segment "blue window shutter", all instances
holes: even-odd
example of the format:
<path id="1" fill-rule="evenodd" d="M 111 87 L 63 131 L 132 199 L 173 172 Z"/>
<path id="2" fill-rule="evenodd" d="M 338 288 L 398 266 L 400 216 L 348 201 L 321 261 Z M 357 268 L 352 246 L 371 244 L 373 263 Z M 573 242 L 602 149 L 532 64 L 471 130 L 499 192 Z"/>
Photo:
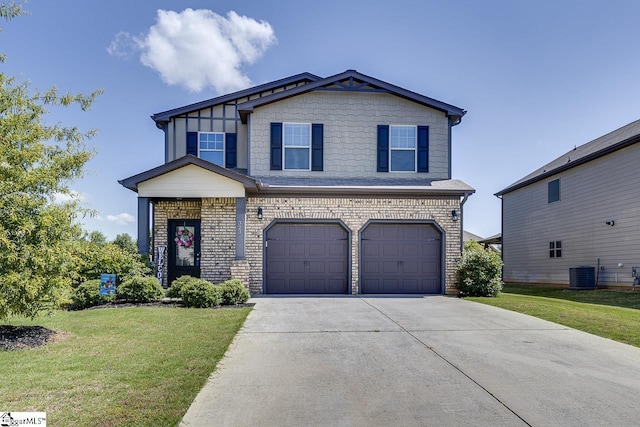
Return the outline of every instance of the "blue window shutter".
<path id="1" fill-rule="evenodd" d="M 198 155 L 198 132 L 187 132 L 186 154 L 189 154 L 193 155 L 197 157 Z"/>
<path id="2" fill-rule="evenodd" d="M 237 133 L 225 133 L 225 168 L 233 168 L 237 167 Z"/>
<path id="3" fill-rule="evenodd" d="M 417 131 L 418 131 L 417 138 L 417 172 L 425 173 L 429 172 L 428 162 L 429 142 L 429 126 L 418 126 Z"/>
<path id="4" fill-rule="evenodd" d="M 323 124 L 312 124 L 312 143 L 311 141 L 312 149 L 312 171 L 323 171 Z"/>
<path id="5" fill-rule="evenodd" d="M 377 172 L 389 172 L 389 125 L 378 125 L 377 130 Z"/>
<path id="6" fill-rule="evenodd" d="M 270 170 L 282 170 L 282 123 L 271 123 L 271 130 L 270 153 L 271 160 L 270 163 Z"/>

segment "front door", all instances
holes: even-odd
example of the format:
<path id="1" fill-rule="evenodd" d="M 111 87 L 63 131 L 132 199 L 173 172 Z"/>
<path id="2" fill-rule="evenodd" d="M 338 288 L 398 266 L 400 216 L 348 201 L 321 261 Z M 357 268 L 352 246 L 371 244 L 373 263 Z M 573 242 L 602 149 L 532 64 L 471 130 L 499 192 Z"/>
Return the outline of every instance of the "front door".
<path id="1" fill-rule="evenodd" d="M 181 276 L 186 275 L 196 277 L 200 277 L 200 220 L 170 220 L 168 231 L 168 285 L 170 286 L 173 280 Z"/>

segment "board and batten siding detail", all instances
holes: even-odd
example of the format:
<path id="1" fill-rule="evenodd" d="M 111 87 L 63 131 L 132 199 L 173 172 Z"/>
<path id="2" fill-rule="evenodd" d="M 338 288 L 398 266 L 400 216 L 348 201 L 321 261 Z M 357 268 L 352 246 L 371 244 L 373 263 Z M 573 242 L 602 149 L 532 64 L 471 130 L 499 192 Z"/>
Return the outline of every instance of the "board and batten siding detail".
<path id="1" fill-rule="evenodd" d="M 511 283 L 569 284 L 569 268 L 586 265 L 596 267 L 598 257 L 604 269 L 599 270 L 598 280 L 600 286 L 623 286 L 632 284 L 631 267 L 640 264 L 640 198 L 637 193 L 640 186 L 640 175 L 632 173 L 640 161 L 640 145 L 636 144 L 503 195 L 503 240 L 504 282 Z M 560 200 L 548 203 L 548 182 L 560 178 Z M 553 241 L 562 241 L 562 258 L 549 258 L 549 243 Z M 606 225 L 613 219 L 615 226 Z"/>
<path id="2" fill-rule="evenodd" d="M 251 143 L 250 164 L 251 175 L 260 176 L 325 177 L 339 178 L 360 177 L 382 177 L 377 168 L 377 139 L 378 125 L 396 125 L 429 126 L 429 173 L 388 173 L 384 177 L 402 178 L 449 179 L 449 124 L 445 113 L 389 94 L 356 92 L 346 93 L 326 91 L 308 93 L 256 108 L 251 116 L 250 139 Z M 300 171 L 272 170 L 270 162 L 271 152 L 271 123 L 284 122 L 309 123 L 323 124 L 323 171 Z"/>

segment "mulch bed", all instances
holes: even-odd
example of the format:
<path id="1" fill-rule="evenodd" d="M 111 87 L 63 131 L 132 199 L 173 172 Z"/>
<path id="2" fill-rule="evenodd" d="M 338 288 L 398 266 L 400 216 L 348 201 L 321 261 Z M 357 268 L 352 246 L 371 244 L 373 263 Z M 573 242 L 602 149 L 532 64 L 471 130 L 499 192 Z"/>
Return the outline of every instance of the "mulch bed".
<path id="1" fill-rule="evenodd" d="M 22 326 L 0 325 L 0 350 L 16 350 L 24 348 L 35 348 L 46 344 L 48 340 L 56 335 L 55 331 L 39 326 Z"/>

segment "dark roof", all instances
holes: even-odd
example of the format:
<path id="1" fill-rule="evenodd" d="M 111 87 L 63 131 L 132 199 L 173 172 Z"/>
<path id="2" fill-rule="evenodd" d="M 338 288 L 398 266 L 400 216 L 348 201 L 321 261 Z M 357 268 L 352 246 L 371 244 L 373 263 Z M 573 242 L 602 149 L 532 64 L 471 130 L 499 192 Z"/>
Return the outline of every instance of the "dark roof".
<path id="1" fill-rule="evenodd" d="M 430 180 L 422 178 L 411 179 L 377 178 L 311 178 L 277 177 L 253 177 L 260 182 L 259 192 L 283 193 L 324 194 L 419 194 L 430 195 L 453 195 L 458 196 L 475 193 L 475 189 L 460 180 Z"/>
<path id="2" fill-rule="evenodd" d="M 596 139 L 573 149 L 507 187 L 494 195 L 500 196 L 567 170 L 634 144 L 640 141 L 640 119 Z"/>
<path id="3" fill-rule="evenodd" d="M 228 178 L 242 183 L 247 191 L 254 193 L 325 194 L 393 194 L 456 195 L 473 194 L 475 190 L 462 181 L 454 180 L 403 179 L 383 178 L 362 178 L 358 179 L 322 178 L 260 177 L 248 176 L 235 171 L 224 168 L 192 155 L 187 155 L 168 163 L 119 181 L 124 187 L 137 192 L 139 184 L 146 181 L 188 165 L 195 165 Z"/>
<path id="4" fill-rule="evenodd" d="M 321 79 L 321 77 L 306 72 L 292 76 L 256 86 L 232 93 L 203 101 L 152 115 L 151 117 L 160 128 L 162 124 L 167 122 L 173 117 L 190 112 L 217 105 L 239 98 L 250 96 L 255 94 L 295 83 L 304 82 L 311 82 Z"/>
<path id="5" fill-rule="evenodd" d="M 238 108 L 242 121 L 246 122 L 247 115 L 252 112 L 254 108 L 284 99 L 306 93 L 313 90 L 327 89 L 331 86 L 337 85 L 339 90 L 368 91 L 389 93 L 421 104 L 444 112 L 453 119 L 453 124 L 458 124 L 466 113 L 466 111 L 458 107 L 425 96 L 374 78 L 352 70 L 347 71 L 300 86 L 252 100 L 239 104 Z M 343 81 L 348 81 L 348 84 L 344 84 Z"/>
<path id="6" fill-rule="evenodd" d="M 171 172 L 185 166 L 192 164 L 239 182 L 243 184 L 246 189 L 255 189 L 257 186 L 257 181 L 250 177 L 228 169 L 219 166 L 191 155 L 187 155 L 165 164 L 125 179 L 118 181 L 120 184 L 129 189 L 137 192 L 137 188 L 140 183 L 157 177 L 164 174 Z"/>

